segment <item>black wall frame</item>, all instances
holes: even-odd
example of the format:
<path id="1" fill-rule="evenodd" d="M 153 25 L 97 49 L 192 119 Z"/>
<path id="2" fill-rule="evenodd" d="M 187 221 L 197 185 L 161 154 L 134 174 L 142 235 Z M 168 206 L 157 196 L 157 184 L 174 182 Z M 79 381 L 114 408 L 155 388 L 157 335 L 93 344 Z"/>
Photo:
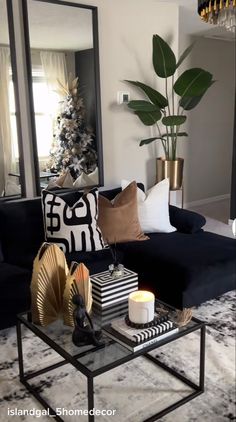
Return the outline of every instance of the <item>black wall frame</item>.
<path id="1" fill-rule="evenodd" d="M 15 105 L 16 120 L 17 134 L 18 145 L 19 155 L 19 165 L 20 179 L 19 177 L 21 188 L 21 195 L 17 195 L 4 197 L 0 198 L 1 201 L 5 201 L 14 199 L 19 199 L 26 196 L 25 181 L 25 176 L 23 156 L 23 150 L 22 135 L 20 115 L 19 91 L 18 82 L 17 71 L 16 58 L 15 35 L 14 26 L 12 0 L 6 0 L 8 23 L 9 40 L 10 48 L 11 65 L 12 69 L 12 75 L 14 91 Z"/>
<path id="2" fill-rule="evenodd" d="M 34 1 L 55 4 L 59 6 L 67 6 L 92 10 L 93 38 L 94 60 L 95 90 L 96 128 L 96 143 L 98 158 L 99 186 L 104 186 L 103 156 L 102 141 L 101 107 L 100 80 L 99 55 L 98 23 L 97 7 L 88 5 L 57 0 L 31 0 Z M 27 74 L 29 91 L 32 134 L 33 151 L 35 167 L 36 189 L 37 196 L 41 194 L 39 174 L 39 170 L 37 146 L 36 129 L 33 96 L 32 73 L 30 46 L 29 26 L 28 15 L 27 0 L 21 0 L 22 2 L 23 19 L 24 27 L 26 60 L 27 64 Z"/>
<path id="3" fill-rule="evenodd" d="M 236 218 L 236 90 L 235 93 L 235 98 L 234 117 L 234 121 L 233 148 L 232 168 L 231 188 L 231 193 L 230 212 L 230 219 L 233 220 Z"/>

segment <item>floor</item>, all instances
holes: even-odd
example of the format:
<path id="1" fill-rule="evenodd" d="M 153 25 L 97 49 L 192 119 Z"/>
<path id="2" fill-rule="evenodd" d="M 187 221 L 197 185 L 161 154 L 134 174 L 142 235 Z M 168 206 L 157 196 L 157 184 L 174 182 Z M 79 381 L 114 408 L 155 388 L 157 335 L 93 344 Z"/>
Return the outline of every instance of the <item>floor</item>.
<path id="1" fill-rule="evenodd" d="M 191 208 L 190 209 L 204 215 L 206 217 L 208 217 L 221 222 L 227 224 L 230 217 L 230 200 L 228 199 L 227 199 L 219 201 Z"/>

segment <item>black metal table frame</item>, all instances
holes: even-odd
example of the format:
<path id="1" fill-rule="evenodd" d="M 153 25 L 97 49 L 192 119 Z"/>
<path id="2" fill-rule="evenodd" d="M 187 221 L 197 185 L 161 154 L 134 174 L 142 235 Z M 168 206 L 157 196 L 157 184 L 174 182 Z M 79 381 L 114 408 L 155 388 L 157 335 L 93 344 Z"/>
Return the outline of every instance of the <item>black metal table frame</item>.
<path id="1" fill-rule="evenodd" d="M 123 364 L 140 356 L 145 357 L 180 380 L 186 385 L 192 388 L 193 392 L 150 417 L 142 422 L 153 422 L 193 399 L 204 392 L 205 368 L 205 323 L 194 318 L 192 320 L 198 323 L 196 326 L 188 327 L 183 331 L 181 331 L 159 342 L 148 347 L 137 352 L 128 355 L 118 360 L 92 372 L 76 360 L 88 353 L 93 353 L 105 346 L 95 347 L 91 350 L 80 353 L 73 357 L 58 345 L 38 328 L 29 322 L 19 314 L 17 320 L 17 341 L 19 364 L 19 369 L 20 381 L 28 390 L 41 404 L 44 408 L 49 410 L 50 415 L 53 415 L 55 420 L 62 422 L 65 421 L 58 415 L 56 415 L 55 411 L 49 404 L 37 391 L 37 387 L 33 387 L 28 381 L 31 379 L 69 363 L 87 377 L 88 408 L 88 422 L 94 422 L 95 418 L 89 411 L 94 408 L 94 384 L 93 379 L 97 376 L 102 374 Z M 200 329 L 200 346 L 199 369 L 199 382 L 196 384 L 172 368 L 168 366 L 148 353 L 159 347 L 189 334 Z M 21 324 L 23 324 L 61 356 L 64 358 L 63 360 L 39 370 L 25 374 L 24 369 L 21 328 Z M 115 343 L 115 340 L 109 340 L 110 343 Z"/>

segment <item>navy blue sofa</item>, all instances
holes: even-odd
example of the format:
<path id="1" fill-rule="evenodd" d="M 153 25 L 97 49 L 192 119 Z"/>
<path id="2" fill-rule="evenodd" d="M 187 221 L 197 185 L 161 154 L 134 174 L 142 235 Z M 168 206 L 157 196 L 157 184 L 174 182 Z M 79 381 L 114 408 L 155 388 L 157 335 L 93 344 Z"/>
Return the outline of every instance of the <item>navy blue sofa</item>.
<path id="1" fill-rule="evenodd" d="M 205 218 L 196 213 L 170 206 L 169 208 L 171 224 L 177 228 L 176 232 L 166 234 L 162 233 L 155 233 L 149 234 L 150 239 L 146 241 L 118 244 L 118 253 L 119 261 L 139 274 L 139 287 L 151 290 L 162 300 L 178 308 L 196 306 L 205 301 L 216 297 L 235 288 L 236 278 L 236 240 L 203 231 L 202 227 L 205 223 Z M 4 202 L 0 206 L 0 329 L 14 325 L 18 313 L 30 308 L 30 285 L 33 261 L 44 238 L 43 220 L 40 198 Z M 72 261 L 83 262 L 88 268 L 91 274 L 105 270 L 112 261 L 110 250 L 105 249 L 97 252 L 78 252 L 67 255 L 68 264 Z M 70 206 L 78 199 L 78 192 L 61 193 Z M 121 190 L 119 189 L 100 192 L 111 200 Z"/>

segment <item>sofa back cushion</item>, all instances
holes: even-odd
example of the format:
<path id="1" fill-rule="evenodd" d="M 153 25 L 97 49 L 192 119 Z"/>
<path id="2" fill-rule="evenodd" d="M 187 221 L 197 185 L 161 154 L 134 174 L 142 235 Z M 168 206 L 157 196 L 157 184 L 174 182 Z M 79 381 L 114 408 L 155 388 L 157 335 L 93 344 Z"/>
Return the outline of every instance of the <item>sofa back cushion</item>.
<path id="1" fill-rule="evenodd" d="M 35 199 L 12 201 L 6 202 L 0 206 L 0 236 L 2 243 L 2 250 L 5 262 L 28 268 L 32 265 L 32 261 L 44 239 L 44 232 L 40 198 Z"/>
<path id="2" fill-rule="evenodd" d="M 0 242 L 0 263 L 4 261 L 4 259 L 2 251 L 1 240 Z"/>
<path id="3" fill-rule="evenodd" d="M 0 205 L 0 236 L 2 248 L 2 254 L 4 258 L 4 262 L 11 264 L 18 265 L 27 268 L 32 268 L 32 264 L 42 242 L 45 241 L 43 218 L 41 203 L 41 198 L 36 198 L 32 199 L 25 199 L 9 201 L 6 201 Z M 77 191 L 68 191 L 59 189 L 55 191 L 63 197 L 69 206 L 73 206 L 76 201 L 81 197 L 81 192 Z M 101 193 L 112 200 L 121 190 L 121 188 L 107 190 Z"/>

